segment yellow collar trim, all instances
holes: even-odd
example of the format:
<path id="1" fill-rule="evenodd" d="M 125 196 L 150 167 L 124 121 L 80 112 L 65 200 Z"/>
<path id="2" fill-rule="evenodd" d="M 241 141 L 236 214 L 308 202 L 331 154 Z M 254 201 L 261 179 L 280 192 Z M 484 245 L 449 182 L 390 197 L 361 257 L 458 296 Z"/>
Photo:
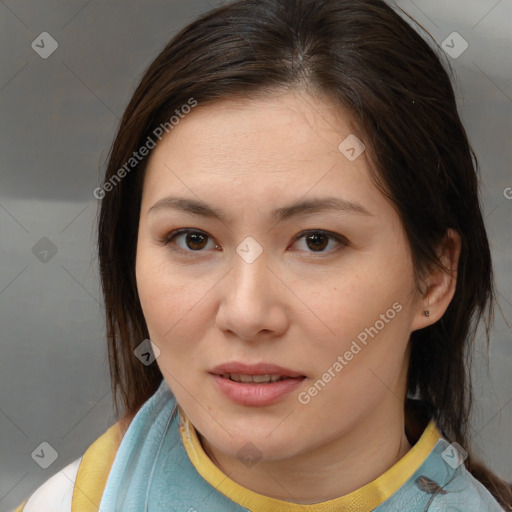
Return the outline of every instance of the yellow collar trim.
<path id="1" fill-rule="evenodd" d="M 109 474 L 112 465 L 123 436 L 119 422 L 113 425 L 88 448 L 84 454 L 76 477 L 71 508 L 72 512 L 98 512 L 99 507 Z"/>
<path id="2" fill-rule="evenodd" d="M 202 477 L 215 488 L 234 502 L 251 510 L 263 510 L 267 512 L 296 512 L 297 510 L 313 512 L 355 511 L 362 512 L 371 511 L 393 495 L 401 486 L 407 482 L 432 451 L 438 440 L 442 437 L 433 420 L 428 424 L 420 438 L 407 454 L 380 477 L 360 488 L 342 497 L 315 504 L 296 504 L 279 500 L 262 495 L 249 490 L 230 479 L 213 463 L 204 450 L 193 426 L 180 408 L 180 435 L 189 458 L 195 468 Z"/>

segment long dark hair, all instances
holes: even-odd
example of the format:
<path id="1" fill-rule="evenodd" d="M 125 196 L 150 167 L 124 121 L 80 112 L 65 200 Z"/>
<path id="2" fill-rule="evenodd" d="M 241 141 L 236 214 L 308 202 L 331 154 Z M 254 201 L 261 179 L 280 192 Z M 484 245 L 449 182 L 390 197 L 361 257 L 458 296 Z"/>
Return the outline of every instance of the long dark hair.
<path id="1" fill-rule="evenodd" d="M 136 290 L 135 258 L 143 179 L 147 157 L 126 167 L 135 152 L 154 138 L 158 126 L 170 127 L 169 118 L 192 99 L 200 106 L 236 97 L 251 98 L 279 91 L 296 89 L 325 96 L 352 113 L 371 160 L 375 163 L 370 172 L 375 183 L 395 205 L 407 235 L 417 277 L 439 264 L 436 250 L 450 227 L 459 233 L 462 244 L 455 295 L 443 317 L 433 325 L 412 333 L 408 391 L 430 405 L 435 419 L 447 437 L 469 450 L 468 427 L 472 401 L 472 391 L 469 370 L 477 326 L 483 321 L 488 342 L 492 317 L 494 294 L 491 257 L 478 194 L 478 164 L 458 114 L 453 88 L 448 74 L 435 50 L 398 14 L 382 0 L 240 0 L 208 12 L 179 32 L 148 68 L 125 111 L 109 157 L 101 206 L 99 222 L 99 258 L 106 313 L 110 366 L 117 413 L 119 401 L 127 415 L 132 415 L 154 392 L 163 378 L 156 364 L 144 366 L 132 352 L 149 335 Z M 512 489 L 469 455 L 465 465 L 483 483 L 503 506 L 512 506 Z"/>

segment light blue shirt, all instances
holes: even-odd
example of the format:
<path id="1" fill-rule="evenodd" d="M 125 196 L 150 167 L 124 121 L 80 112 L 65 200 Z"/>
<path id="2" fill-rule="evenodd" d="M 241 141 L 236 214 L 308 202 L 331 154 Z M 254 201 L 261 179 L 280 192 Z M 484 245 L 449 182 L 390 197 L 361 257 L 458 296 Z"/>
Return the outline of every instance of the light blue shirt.
<path id="1" fill-rule="evenodd" d="M 249 510 L 234 502 L 209 484 L 197 471 L 189 459 L 179 432 L 179 413 L 175 398 L 164 379 L 157 391 L 141 408 L 131 423 L 120 445 L 105 488 L 100 506 L 101 512 L 140 512 L 145 511 L 158 512 L 244 512 Z M 504 512 L 486 488 L 465 469 L 464 464 L 457 464 L 457 455 L 451 445 L 441 437 L 432 451 L 412 477 L 388 499 L 374 510 L 380 512 Z M 301 510 L 301 505 L 297 505 L 297 510 Z"/>

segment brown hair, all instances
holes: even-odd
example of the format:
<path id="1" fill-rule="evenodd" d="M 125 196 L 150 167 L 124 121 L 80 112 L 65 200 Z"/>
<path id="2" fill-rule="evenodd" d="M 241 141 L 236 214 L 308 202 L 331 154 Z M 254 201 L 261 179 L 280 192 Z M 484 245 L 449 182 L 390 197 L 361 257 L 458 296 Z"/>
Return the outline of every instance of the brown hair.
<path id="1" fill-rule="evenodd" d="M 193 97 L 199 106 L 236 97 L 252 98 L 278 90 L 299 89 L 328 97 L 351 112 L 375 167 L 371 170 L 374 181 L 396 206 L 409 241 L 417 278 L 438 262 L 436 250 L 450 227 L 460 234 L 462 245 L 455 295 L 441 320 L 410 335 L 411 353 L 407 390 L 431 406 L 435 420 L 446 436 L 469 450 L 468 428 L 472 401 L 472 388 L 469 374 L 472 346 L 479 322 L 485 320 L 487 340 L 492 319 L 494 295 L 491 258 L 478 195 L 477 161 L 459 117 L 451 81 L 436 52 L 407 22 L 382 0 L 240 0 L 208 12 L 179 32 L 148 68 L 125 111 L 109 157 L 105 180 L 109 181 L 154 134 L 154 130 Z M 110 365 L 114 396 L 120 399 L 126 414 L 133 415 L 157 388 L 163 378 L 156 364 L 145 366 L 132 354 L 136 346 L 149 336 L 138 298 L 135 274 L 135 257 L 143 180 L 147 158 L 143 159 L 102 198 L 99 225 L 99 260 L 106 312 Z M 503 506 L 512 507 L 512 489 L 470 455 L 465 465 L 486 486 Z"/>

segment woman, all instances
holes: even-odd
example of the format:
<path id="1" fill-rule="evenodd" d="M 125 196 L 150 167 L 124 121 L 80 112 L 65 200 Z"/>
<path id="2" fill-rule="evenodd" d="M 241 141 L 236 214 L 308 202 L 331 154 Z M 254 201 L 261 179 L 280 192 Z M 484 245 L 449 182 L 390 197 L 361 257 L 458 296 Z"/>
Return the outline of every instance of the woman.
<path id="1" fill-rule="evenodd" d="M 102 201 L 99 225 L 99 255 L 106 308 L 112 383 L 124 416 L 82 456 L 43 486 L 18 510 L 96 510 L 265 511 L 326 510 L 491 511 L 512 510 L 511 486 L 473 459 L 468 431 L 472 392 L 466 364 L 478 321 L 491 319 L 493 295 L 492 263 L 478 198 L 476 162 L 458 114 L 451 82 L 433 49 L 382 0 L 240 0 L 205 14 L 176 35 L 148 69 L 127 108 L 111 152 L 104 183 L 94 193 Z"/>

